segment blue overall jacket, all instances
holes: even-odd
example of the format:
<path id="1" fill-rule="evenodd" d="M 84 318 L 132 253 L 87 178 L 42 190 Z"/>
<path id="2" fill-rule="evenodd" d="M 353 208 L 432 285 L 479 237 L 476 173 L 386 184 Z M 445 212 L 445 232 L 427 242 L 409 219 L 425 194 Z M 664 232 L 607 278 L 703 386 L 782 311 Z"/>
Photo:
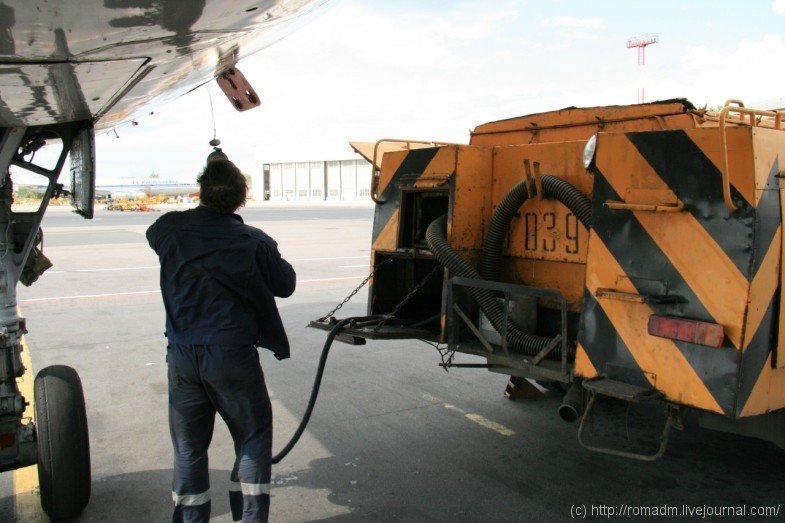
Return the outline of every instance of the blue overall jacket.
<path id="1" fill-rule="evenodd" d="M 160 282 L 166 313 L 166 336 L 170 342 L 181 344 L 252 344 L 270 349 L 279 360 L 289 358 L 289 342 L 273 297 L 289 297 L 295 290 L 296 276 L 292 266 L 280 256 L 275 241 L 261 230 L 244 224 L 242 218 L 235 214 L 223 215 L 203 204 L 195 209 L 165 213 L 149 227 L 146 234 L 149 244 L 158 255 L 161 265 Z"/>

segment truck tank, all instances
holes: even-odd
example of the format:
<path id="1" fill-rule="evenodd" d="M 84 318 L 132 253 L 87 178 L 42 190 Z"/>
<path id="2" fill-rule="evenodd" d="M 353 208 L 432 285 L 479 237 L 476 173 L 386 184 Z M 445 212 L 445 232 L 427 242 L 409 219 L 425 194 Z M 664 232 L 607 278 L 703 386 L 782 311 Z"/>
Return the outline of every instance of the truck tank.
<path id="1" fill-rule="evenodd" d="M 368 315 L 379 318 L 345 328 L 344 334 L 355 339 L 424 339 L 447 344 L 449 350 L 484 357 L 486 369 L 512 376 L 509 390 L 530 386 L 524 378 L 568 390 L 560 413 L 567 421 L 580 419 L 579 438 L 597 400 L 608 398 L 634 403 L 655 401 L 666 409 L 660 449 L 649 455 L 584 444 L 593 450 L 652 460 L 663 454 L 669 429 L 680 426 L 687 410 L 697 412 L 701 424 L 716 429 L 763 437 L 783 445 L 785 437 L 785 307 L 781 306 L 783 196 L 779 155 L 785 153 L 782 113 L 749 109 L 732 99 L 717 113 L 697 109 L 684 98 L 637 105 L 566 109 L 487 123 L 474 128 L 468 145 L 394 140 L 352 145 L 373 163 L 372 196 L 375 202 Z M 327 319 L 313 325 L 329 328 Z"/>

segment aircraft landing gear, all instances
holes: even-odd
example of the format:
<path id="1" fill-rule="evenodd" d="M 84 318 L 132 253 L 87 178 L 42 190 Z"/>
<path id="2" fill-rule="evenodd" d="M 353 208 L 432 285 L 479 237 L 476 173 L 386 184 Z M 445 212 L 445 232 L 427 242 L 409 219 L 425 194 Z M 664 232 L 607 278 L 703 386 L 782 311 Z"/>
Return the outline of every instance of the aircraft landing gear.
<path id="1" fill-rule="evenodd" d="M 37 434 L 38 468 L 41 502 L 46 513 L 53 519 L 70 517 L 80 512 L 87 505 L 90 495 L 90 461 L 88 432 L 84 399 L 81 382 L 75 370 L 67 366 L 57 365 L 47 367 L 39 372 L 35 380 L 35 403 Z"/>
<path id="2" fill-rule="evenodd" d="M 73 122 L 37 127 L 0 128 L 0 473 L 38 464 L 42 508 L 53 519 L 69 518 L 78 515 L 88 503 L 90 495 L 90 465 L 88 432 L 84 398 L 80 379 L 74 369 L 59 365 L 47 367 L 40 371 L 34 383 L 35 422 L 24 415 L 28 403 L 19 390 L 16 380 L 26 373 L 21 357 L 23 348 L 22 337 L 26 332 L 26 321 L 19 317 L 16 296 L 16 287 L 24 272 L 23 282 L 31 283 L 45 268 L 35 262 L 34 248 L 43 216 L 51 197 L 63 190 L 57 180 L 70 151 L 71 158 L 72 203 L 79 214 L 91 219 L 93 210 L 94 175 L 93 130 L 90 122 Z M 37 210 L 23 211 L 12 208 L 14 201 L 12 176 L 21 170 L 44 178 L 45 191 Z M 62 143 L 62 149 L 54 167 L 47 168 L 33 162 L 36 153 L 48 140 Z"/>

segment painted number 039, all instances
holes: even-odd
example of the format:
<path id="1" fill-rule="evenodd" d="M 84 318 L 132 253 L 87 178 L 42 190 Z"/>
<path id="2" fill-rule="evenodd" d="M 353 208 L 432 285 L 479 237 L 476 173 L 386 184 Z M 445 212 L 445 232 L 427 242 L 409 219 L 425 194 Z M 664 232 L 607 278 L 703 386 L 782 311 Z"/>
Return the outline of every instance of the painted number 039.
<path id="1" fill-rule="evenodd" d="M 579 246 L 578 223 L 575 215 L 571 213 L 564 215 L 563 222 L 554 211 L 541 214 L 529 212 L 524 214 L 525 222 L 525 250 L 530 251 L 555 252 L 559 249 L 568 254 L 578 254 Z M 564 230 L 563 234 L 558 230 L 563 223 Z M 563 238 L 564 242 L 556 241 Z M 557 223 L 562 221 L 562 224 Z"/>

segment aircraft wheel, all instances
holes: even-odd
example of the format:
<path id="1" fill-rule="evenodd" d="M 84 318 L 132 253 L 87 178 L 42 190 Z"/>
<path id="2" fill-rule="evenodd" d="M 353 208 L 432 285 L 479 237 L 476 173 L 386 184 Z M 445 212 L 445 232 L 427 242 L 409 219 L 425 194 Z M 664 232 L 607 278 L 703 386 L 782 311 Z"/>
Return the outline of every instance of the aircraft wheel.
<path id="1" fill-rule="evenodd" d="M 90 498 L 91 478 L 88 431 L 84 397 L 81 382 L 75 370 L 67 366 L 57 365 L 43 368 L 35 378 L 34 389 L 37 433 L 38 471 L 42 508 L 53 519 L 74 517 L 83 510 Z"/>

